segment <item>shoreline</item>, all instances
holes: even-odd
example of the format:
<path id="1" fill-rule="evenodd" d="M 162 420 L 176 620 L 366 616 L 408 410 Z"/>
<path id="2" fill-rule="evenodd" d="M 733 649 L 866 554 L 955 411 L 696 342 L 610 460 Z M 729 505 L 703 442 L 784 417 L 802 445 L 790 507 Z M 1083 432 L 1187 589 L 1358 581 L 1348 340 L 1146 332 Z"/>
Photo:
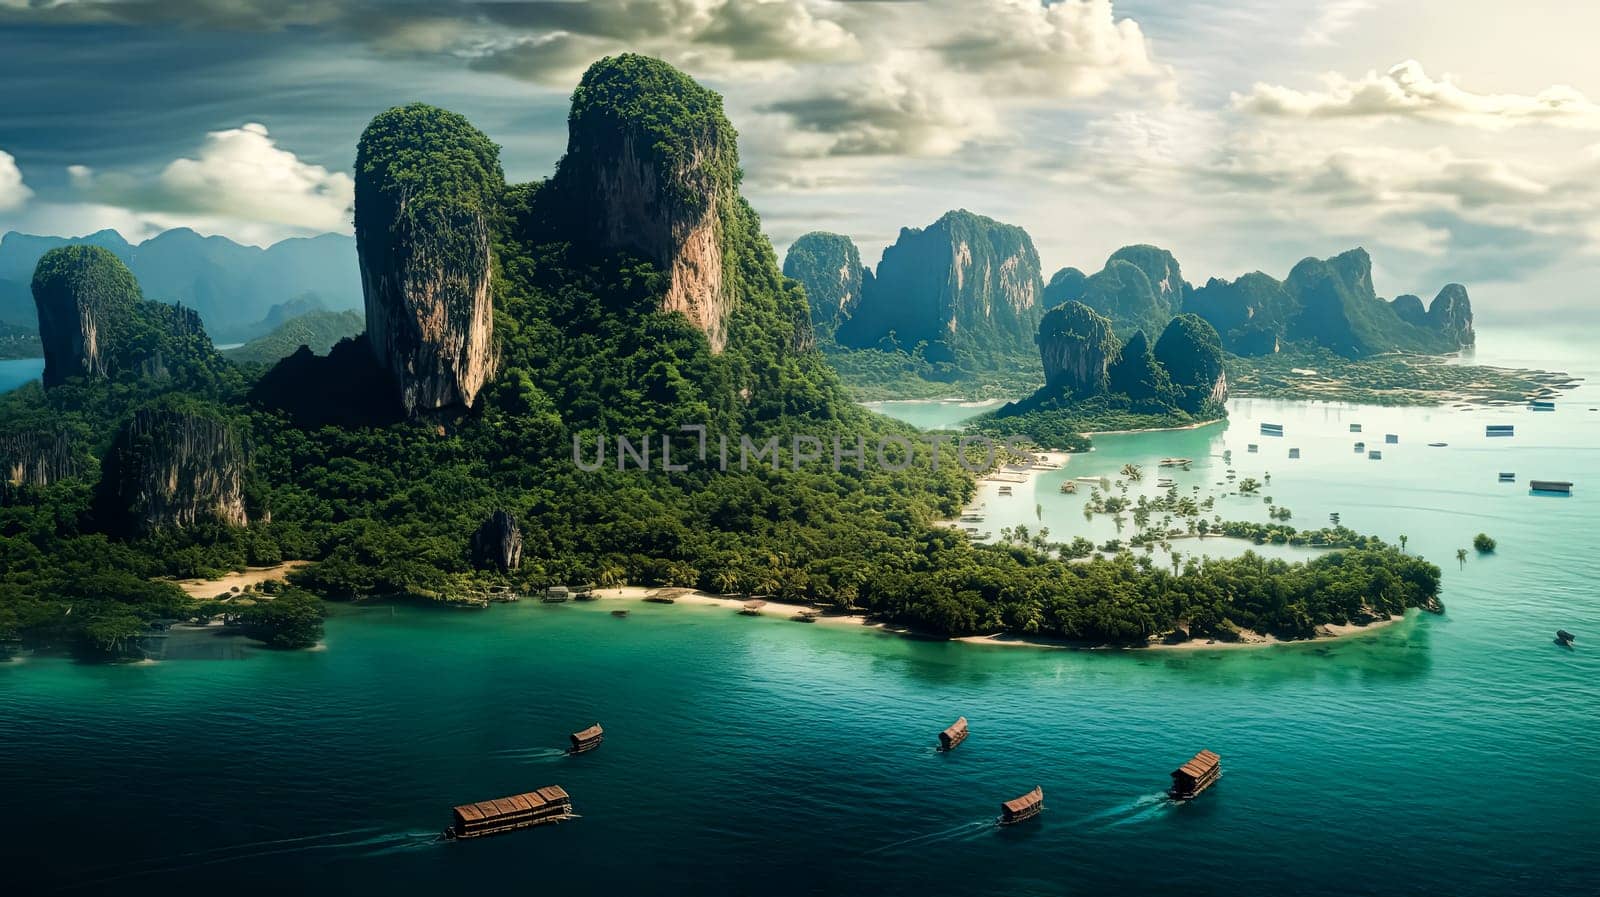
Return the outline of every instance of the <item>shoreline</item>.
<path id="1" fill-rule="evenodd" d="M 1228 418 L 1224 416 L 1209 420 L 1179 426 L 1142 428 L 1100 431 L 1086 431 L 1080 435 L 1088 437 L 1119 435 L 1131 435 L 1144 433 L 1188 431 L 1227 422 Z"/>
<path id="2" fill-rule="evenodd" d="M 872 629 L 908 638 L 996 647 L 1083 651 L 1204 650 L 1232 650 L 1327 643 L 1376 632 L 1415 617 L 1412 608 L 1405 613 L 1367 624 L 1325 624 L 1318 627 L 1319 634 L 1307 639 L 1284 639 L 1243 630 L 1240 641 L 1224 642 L 1194 638 L 1178 643 L 1153 642 L 1142 645 L 1125 645 L 1076 641 L 1052 637 L 1005 633 L 944 638 L 923 633 L 895 623 L 873 620 L 862 614 L 819 614 L 814 622 Z M 674 603 L 705 607 L 722 607 L 735 611 L 741 610 L 749 599 L 732 597 L 691 590 L 675 597 Z M 595 591 L 598 601 L 632 601 L 641 603 L 662 589 L 637 586 L 623 586 Z M 788 619 L 798 612 L 818 610 L 808 605 L 768 600 L 760 616 Z"/>
<path id="3" fill-rule="evenodd" d="M 224 592 L 231 593 L 236 588 L 242 591 L 247 587 L 254 586 L 271 579 L 284 580 L 288 574 L 309 564 L 307 560 L 288 560 L 275 565 L 263 567 L 248 567 L 243 571 L 232 571 L 217 579 L 194 578 L 179 580 L 159 580 L 175 584 L 191 598 L 198 600 L 209 600 Z"/>

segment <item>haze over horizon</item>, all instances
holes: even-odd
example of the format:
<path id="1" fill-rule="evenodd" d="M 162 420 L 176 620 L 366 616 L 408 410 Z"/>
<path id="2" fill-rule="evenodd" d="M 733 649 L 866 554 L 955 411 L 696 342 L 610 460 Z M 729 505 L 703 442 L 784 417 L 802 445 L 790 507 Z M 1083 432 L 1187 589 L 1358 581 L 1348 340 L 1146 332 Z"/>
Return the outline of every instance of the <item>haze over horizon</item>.
<path id="1" fill-rule="evenodd" d="M 1588 308 L 1596 264 L 1594 169 L 1600 162 L 1600 71 L 1584 43 L 1600 12 L 1547 1 L 1513 8 L 1487 3 L 1231 0 L 1204 8 L 1147 0 L 928 0 L 909 4 L 820 0 L 594 0 L 584 3 L 448 4 L 425 8 L 346 0 L 306 7 L 269 2 L 115 3 L 88 0 L 41 7 L 0 1 L 0 71 L 8 80 L 0 142 L 0 230 L 76 236 L 110 226 L 133 242 L 178 225 L 260 246 L 288 236 L 349 231 L 355 137 L 377 111 L 422 100 L 463 113 L 503 146 L 507 176 L 521 181 L 548 176 L 565 146 L 567 97 L 585 65 L 604 55 L 631 50 L 664 57 L 721 92 L 740 135 L 748 195 L 778 248 L 815 228 L 851 235 L 870 265 L 903 226 L 923 226 L 958 206 L 1027 228 L 1049 272 L 1068 264 L 1094 271 L 1118 245 L 1146 242 L 1172 249 L 1192 282 L 1260 269 L 1281 277 L 1297 259 L 1363 245 L 1373 254 L 1378 292 L 1432 294 L 1448 280 L 1469 285 L 1479 316 L 1491 321 Z"/>

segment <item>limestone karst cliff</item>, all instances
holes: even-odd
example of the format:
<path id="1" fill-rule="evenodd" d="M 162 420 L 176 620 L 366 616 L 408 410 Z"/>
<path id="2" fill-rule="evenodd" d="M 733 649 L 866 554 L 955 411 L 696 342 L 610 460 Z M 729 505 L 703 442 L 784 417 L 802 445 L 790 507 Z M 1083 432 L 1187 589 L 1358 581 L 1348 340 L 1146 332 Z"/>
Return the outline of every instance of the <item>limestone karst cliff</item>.
<path id="1" fill-rule="evenodd" d="M 1107 388 L 1108 370 L 1119 349 L 1110 321 L 1080 302 L 1070 301 L 1047 311 L 1040 324 L 1037 339 L 1046 376 L 1046 391 L 1085 396 L 1102 394 Z"/>
<path id="2" fill-rule="evenodd" d="M 552 184 L 566 207 L 572 228 L 582 231 L 601 249 L 640 253 L 668 275 L 660 310 L 681 313 L 704 334 L 715 353 L 728 346 L 730 317 L 736 298 L 727 243 L 730 220 L 747 212 L 738 194 L 739 170 L 735 130 L 723 114 L 721 98 L 662 61 L 626 53 L 598 61 L 587 70 L 573 96 L 567 149 Z"/>
<path id="3" fill-rule="evenodd" d="M 374 357 L 394 378 L 402 407 L 413 416 L 438 410 L 469 408 L 494 372 L 491 218 L 504 186 L 496 146 L 460 116 L 435 107 L 415 104 L 383 112 L 368 125 L 357 148 L 355 227 L 366 315 L 366 330 Z"/>
<path id="4" fill-rule="evenodd" d="M 1026 231 L 962 209 L 947 213 L 927 229 L 903 228 L 895 244 L 887 248 L 853 316 L 839 327 L 838 342 L 851 348 L 872 348 L 891 335 L 900 346 L 908 349 L 927 341 L 931 359 L 948 360 L 964 349 L 977 355 L 1026 352 L 1042 315 L 1043 286 L 1038 253 Z"/>
<path id="5" fill-rule="evenodd" d="M 51 426 L 40 426 L 32 429 L 17 428 L 0 434 L 0 478 L 11 485 L 46 486 L 80 475 L 84 466 L 82 456 L 65 430 Z"/>
<path id="6" fill-rule="evenodd" d="M 822 232 L 812 232 L 801 236 L 790 246 L 784 260 L 783 275 L 800 282 L 805 287 L 813 326 L 826 338 L 830 338 L 841 323 L 852 316 L 862 297 L 865 274 L 857 247 L 847 236 Z"/>
<path id="7" fill-rule="evenodd" d="M 1219 405 L 1227 401 L 1228 389 L 1220 337 L 1212 326 L 1197 315 L 1186 313 L 1173 317 L 1157 340 L 1153 352 L 1154 358 L 1167 372 L 1179 395 L 1178 406 L 1192 414 L 1203 410 L 1208 404 Z"/>
<path id="8" fill-rule="evenodd" d="M 105 379 L 116 367 L 115 348 L 127 339 L 135 306 L 143 298 L 138 283 L 123 262 L 108 250 L 98 246 L 74 245 L 50 250 L 41 257 L 33 274 L 32 291 L 38 314 L 40 336 L 45 358 L 43 381 L 47 388 L 60 385 L 74 377 Z"/>
<path id="9" fill-rule="evenodd" d="M 1457 283 L 1451 283 L 1442 288 L 1428 308 L 1427 321 L 1431 328 L 1443 335 L 1446 339 L 1462 347 L 1474 345 L 1475 341 L 1471 304 L 1465 287 Z"/>
<path id="10" fill-rule="evenodd" d="M 244 438 L 227 420 L 203 410 L 175 403 L 136 410 L 116 435 L 104 459 L 95 499 L 95 518 L 104 529 L 119 534 L 145 533 L 164 528 L 186 528 L 208 521 L 239 528 L 248 524 L 243 485 L 250 452 Z"/>
<path id="11" fill-rule="evenodd" d="M 521 530 L 514 516 L 505 510 L 497 510 L 474 532 L 470 544 L 472 563 L 477 569 L 492 569 L 504 573 L 520 568 L 523 549 L 523 538 Z"/>

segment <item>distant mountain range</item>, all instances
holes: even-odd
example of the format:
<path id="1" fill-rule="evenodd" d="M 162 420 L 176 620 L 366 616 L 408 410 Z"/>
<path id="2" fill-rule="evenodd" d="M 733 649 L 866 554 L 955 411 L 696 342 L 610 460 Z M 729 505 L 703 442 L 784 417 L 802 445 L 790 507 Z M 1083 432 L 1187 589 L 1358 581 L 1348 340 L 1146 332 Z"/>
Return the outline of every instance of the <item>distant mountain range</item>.
<path id="1" fill-rule="evenodd" d="M 238 244 L 222 236 L 204 237 L 187 227 L 166 231 L 135 246 L 111 229 L 75 238 L 7 233 L 0 240 L 0 322 L 34 329 L 38 321 L 29 285 L 38 259 L 51 248 L 73 244 L 99 245 L 111 251 L 132 270 L 149 298 L 182 304 L 199 311 L 208 333 L 219 342 L 243 341 L 263 333 L 262 323 L 276 306 L 289 303 L 335 311 L 362 309 L 362 297 L 354 240 L 352 236 L 333 234 L 285 240 L 266 248 Z"/>

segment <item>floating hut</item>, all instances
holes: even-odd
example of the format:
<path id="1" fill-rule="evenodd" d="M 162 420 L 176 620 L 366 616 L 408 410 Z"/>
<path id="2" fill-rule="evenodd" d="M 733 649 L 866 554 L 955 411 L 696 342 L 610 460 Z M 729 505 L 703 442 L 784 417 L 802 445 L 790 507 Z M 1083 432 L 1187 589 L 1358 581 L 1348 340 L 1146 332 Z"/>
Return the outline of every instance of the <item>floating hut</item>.
<path id="1" fill-rule="evenodd" d="M 574 733 L 569 736 L 571 743 L 569 754 L 579 754 L 591 751 L 599 747 L 603 740 L 604 732 L 600 724 L 596 723 L 585 729 Z"/>
<path id="2" fill-rule="evenodd" d="M 1001 803 L 1001 814 L 998 821 L 1002 825 L 1008 825 L 1018 823 L 1037 816 L 1044 809 L 1042 788 L 1037 786 L 1032 790 L 1019 798 Z"/>
<path id="3" fill-rule="evenodd" d="M 1190 760 L 1171 773 L 1173 785 L 1168 795 L 1176 800 L 1190 800 L 1208 788 L 1221 777 L 1220 755 L 1208 750 L 1202 750 Z"/>
<path id="4" fill-rule="evenodd" d="M 1515 482 L 1515 472 L 1501 472 L 1497 475 L 1500 482 Z"/>
<path id="5" fill-rule="evenodd" d="M 1575 635 L 1563 629 L 1559 629 L 1556 634 L 1556 641 L 1569 647 L 1575 639 Z"/>
<path id="6" fill-rule="evenodd" d="M 1530 402 L 1530 409 L 1536 411 L 1554 411 L 1556 407 L 1554 401 L 1542 400 L 1534 400 Z"/>
<path id="7" fill-rule="evenodd" d="M 1159 463 L 1159 467 L 1173 467 L 1186 466 L 1191 464 L 1192 460 L 1188 458 L 1169 457 L 1161 459 Z"/>
<path id="8" fill-rule="evenodd" d="M 1353 423 L 1349 425 L 1349 432 L 1354 433 L 1362 433 L 1362 425 L 1359 423 Z"/>
<path id="9" fill-rule="evenodd" d="M 575 601 L 592 601 L 599 600 L 599 596 L 593 588 L 589 587 L 585 587 L 573 591 L 572 596 Z"/>
<path id="10" fill-rule="evenodd" d="M 1299 448 L 1290 448 L 1287 456 L 1291 459 L 1299 459 L 1301 456 Z"/>
<path id="11" fill-rule="evenodd" d="M 1571 494 L 1573 483 L 1566 481 L 1538 480 L 1530 480 L 1529 483 L 1531 491 Z"/>
<path id="12" fill-rule="evenodd" d="M 1398 434 L 1385 434 L 1385 444 L 1399 444 L 1399 438 Z"/>
<path id="13" fill-rule="evenodd" d="M 1364 442 L 1356 442 L 1354 445 L 1354 452 L 1359 453 L 1366 451 L 1366 446 Z"/>
<path id="14" fill-rule="evenodd" d="M 1368 458 L 1372 460 L 1382 460 L 1382 452 L 1379 450 L 1370 450 L 1368 453 Z"/>
<path id="15" fill-rule="evenodd" d="M 1259 426 L 1261 435 L 1282 437 L 1284 434 L 1284 429 L 1281 424 L 1263 423 Z"/>
<path id="16" fill-rule="evenodd" d="M 738 614 L 748 616 L 759 616 L 763 607 L 768 603 L 764 600 L 757 599 L 745 602 Z"/>
<path id="17" fill-rule="evenodd" d="M 1485 435 L 1488 437 L 1509 437 L 1514 435 L 1514 425 L 1486 425 Z"/>
<path id="18" fill-rule="evenodd" d="M 940 733 L 938 737 L 941 751 L 950 751 L 963 742 L 969 736 L 968 723 L 964 716 L 958 718 L 955 722 Z"/>
<path id="19" fill-rule="evenodd" d="M 1060 486 L 1060 492 L 1063 494 L 1075 494 L 1077 491 L 1077 484 L 1072 481 L 1063 481 Z"/>
<path id="20" fill-rule="evenodd" d="M 1257 453 L 1259 448 L 1257 444 L 1247 444 L 1247 453 Z"/>
<path id="21" fill-rule="evenodd" d="M 451 840 L 479 837 L 574 818 L 570 797 L 561 786 L 548 786 L 534 791 L 503 798 L 453 807 L 453 824 L 445 829 L 444 837 Z"/>
<path id="22" fill-rule="evenodd" d="M 550 586 L 544 592 L 541 597 L 541 601 L 545 603 L 561 603 L 570 599 L 573 596 L 567 586 Z"/>

